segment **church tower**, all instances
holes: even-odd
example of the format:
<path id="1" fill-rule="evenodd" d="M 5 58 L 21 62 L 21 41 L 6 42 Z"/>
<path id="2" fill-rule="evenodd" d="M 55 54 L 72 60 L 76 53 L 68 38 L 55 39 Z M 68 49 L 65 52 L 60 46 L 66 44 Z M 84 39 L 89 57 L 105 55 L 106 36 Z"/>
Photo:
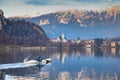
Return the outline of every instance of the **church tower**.
<path id="1" fill-rule="evenodd" d="M 63 32 L 61 36 L 62 42 L 66 42 L 65 37 Z"/>
<path id="2" fill-rule="evenodd" d="M 61 36 L 62 40 L 64 40 L 64 34 L 63 32 Z"/>

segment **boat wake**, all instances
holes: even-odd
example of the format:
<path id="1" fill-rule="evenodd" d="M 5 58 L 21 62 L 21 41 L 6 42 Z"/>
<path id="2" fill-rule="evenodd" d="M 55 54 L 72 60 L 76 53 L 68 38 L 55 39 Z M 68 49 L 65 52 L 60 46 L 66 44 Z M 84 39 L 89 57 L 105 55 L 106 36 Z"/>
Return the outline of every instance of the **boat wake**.
<path id="1" fill-rule="evenodd" d="M 26 67 L 35 66 L 37 64 L 27 64 L 20 62 L 19 63 L 15 63 L 5 64 L 0 64 L 0 70 L 5 69 L 9 69 L 18 68 L 22 68 Z"/>

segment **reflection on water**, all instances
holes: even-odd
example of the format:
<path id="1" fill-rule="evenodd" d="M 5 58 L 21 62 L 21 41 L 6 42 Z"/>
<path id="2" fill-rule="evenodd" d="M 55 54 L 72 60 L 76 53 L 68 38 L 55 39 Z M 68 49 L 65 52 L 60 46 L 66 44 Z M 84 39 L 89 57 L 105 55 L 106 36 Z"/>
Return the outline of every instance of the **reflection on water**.
<path id="1" fill-rule="evenodd" d="M 57 78 L 55 80 L 119 80 L 119 78 L 116 73 L 110 74 L 109 74 L 105 73 L 107 74 L 103 73 L 105 74 L 101 73 L 102 74 L 98 75 L 93 71 L 92 70 L 91 75 L 89 75 L 86 69 L 82 69 L 82 70 L 75 74 L 77 75 L 74 76 L 70 74 L 72 73 L 65 71 L 59 73 Z M 36 79 L 41 80 L 54 80 L 52 79 L 50 77 L 50 73 L 48 72 L 42 72 L 38 73 L 39 77 L 30 77 L 26 76 L 28 77 L 18 76 L 11 76 L 7 78 L 9 79 L 12 78 L 10 79 L 21 80 L 38 80 Z"/>
<path id="2" fill-rule="evenodd" d="M 105 48 L 83 48 L 75 49 L 59 50 L 53 49 L 39 50 L 41 49 L 33 50 L 24 50 L 20 48 L 11 48 L 9 51 L 3 50 L 0 51 L 0 66 L 3 64 L 13 63 L 12 64 L 19 62 L 22 62 L 24 58 L 30 55 L 32 60 L 33 59 L 37 56 L 40 55 L 42 55 L 43 59 L 51 57 L 52 59 L 52 63 L 51 65 L 41 66 L 34 66 L 22 68 L 22 67 L 11 69 L 5 69 L 1 67 L 2 71 L 6 72 L 6 80 L 9 80 L 11 78 L 17 80 L 37 80 L 35 79 L 42 80 L 120 80 L 120 49 L 118 48 L 107 48 L 103 47 Z M 6 65 L 2 66 L 5 67 L 5 66 Z M 8 77 L 9 79 L 7 79 Z"/>

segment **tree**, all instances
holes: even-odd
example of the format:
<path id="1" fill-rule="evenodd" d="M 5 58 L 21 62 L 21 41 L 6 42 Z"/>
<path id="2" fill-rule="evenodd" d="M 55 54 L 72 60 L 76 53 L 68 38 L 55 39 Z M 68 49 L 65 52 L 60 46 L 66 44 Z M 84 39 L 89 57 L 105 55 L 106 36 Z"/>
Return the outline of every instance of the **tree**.
<path id="1" fill-rule="evenodd" d="M 96 38 L 95 40 L 94 38 L 95 44 L 97 47 L 100 47 L 104 40 L 105 39 L 100 38 Z"/>

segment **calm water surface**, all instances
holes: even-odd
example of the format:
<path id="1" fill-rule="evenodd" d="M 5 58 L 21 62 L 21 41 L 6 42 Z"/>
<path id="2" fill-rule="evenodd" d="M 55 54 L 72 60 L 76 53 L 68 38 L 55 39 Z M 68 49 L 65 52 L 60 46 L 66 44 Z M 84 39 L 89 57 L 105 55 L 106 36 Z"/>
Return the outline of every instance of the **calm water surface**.
<path id="1" fill-rule="evenodd" d="M 41 50 L 39 49 L 35 50 L 27 49 L 15 48 L 12 48 L 8 49 L 4 49 L 0 50 L 0 70 L 6 73 L 6 75 L 5 79 L 8 80 L 120 80 L 120 49 L 118 48 L 106 48 L 96 49 L 88 48 L 80 49 L 82 48 L 76 49 L 71 48 L 73 49 L 62 50 L 50 49 Z M 28 56 L 30 56 L 30 59 L 35 59 L 36 55 L 37 57 L 38 55 L 42 55 L 43 59 L 48 58 L 52 58 L 52 63 L 44 66 L 38 65 L 39 66 L 33 65 L 26 65 L 21 62 Z"/>

